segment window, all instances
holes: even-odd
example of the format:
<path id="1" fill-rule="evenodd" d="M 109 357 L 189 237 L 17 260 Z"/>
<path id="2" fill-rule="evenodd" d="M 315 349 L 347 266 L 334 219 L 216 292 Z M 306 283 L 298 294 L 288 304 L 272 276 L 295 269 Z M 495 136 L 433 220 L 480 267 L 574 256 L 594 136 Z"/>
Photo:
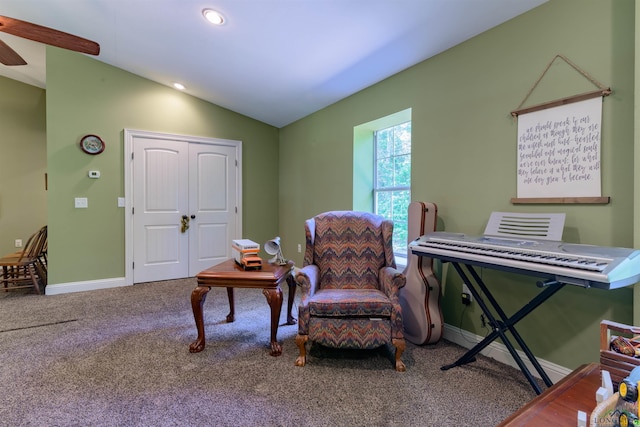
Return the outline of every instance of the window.
<path id="1" fill-rule="evenodd" d="M 392 220 L 394 224 L 393 246 L 396 257 L 407 258 L 408 222 L 408 209 L 411 199 L 411 120 L 400 124 L 374 131 L 374 212 Z"/>
<path id="2" fill-rule="evenodd" d="M 408 229 L 408 208 L 411 196 L 410 186 L 411 166 L 411 131 L 412 109 L 408 108 L 353 127 L 353 196 L 352 205 L 354 210 L 358 210 L 377 213 L 394 221 L 393 245 L 398 268 L 406 266 Z"/>

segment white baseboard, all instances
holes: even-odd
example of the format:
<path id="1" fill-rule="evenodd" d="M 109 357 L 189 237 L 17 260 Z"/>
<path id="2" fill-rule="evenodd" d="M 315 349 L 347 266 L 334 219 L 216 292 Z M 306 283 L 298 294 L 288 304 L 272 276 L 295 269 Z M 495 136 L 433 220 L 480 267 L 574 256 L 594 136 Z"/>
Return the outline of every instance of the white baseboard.
<path id="1" fill-rule="evenodd" d="M 485 337 L 476 335 L 470 332 L 448 324 L 444 325 L 443 337 L 448 341 L 452 342 L 469 349 L 482 340 Z M 493 359 L 499 362 L 520 369 L 506 347 L 500 340 L 496 340 L 487 346 L 480 354 Z M 573 371 L 572 370 L 539 358 L 537 360 L 554 384 Z M 516 350 L 533 376 L 540 378 L 538 373 L 533 366 L 524 352 Z"/>
<path id="2" fill-rule="evenodd" d="M 53 295 L 76 292 L 88 291 L 93 290 L 127 286 L 124 276 L 120 278 L 105 279 L 86 281 L 55 284 L 50 284 L 45 287 L 45 295 Z"/>

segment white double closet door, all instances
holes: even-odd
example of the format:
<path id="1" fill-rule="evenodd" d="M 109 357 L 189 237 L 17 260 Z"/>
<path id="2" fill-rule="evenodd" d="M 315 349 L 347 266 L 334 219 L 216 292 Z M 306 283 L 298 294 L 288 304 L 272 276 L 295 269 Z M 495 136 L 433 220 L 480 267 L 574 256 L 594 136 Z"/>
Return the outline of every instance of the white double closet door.
<path id="1" fill-rule="evenodd" d="M 133 132 L 130 136 L 132 151 L 133 200 L 131 213 L 133 234 L 133 283 L 192 277 L 201 271 L 229 258 L 231 254 L 231 240 L 236 239 L 239 226 L 238 203 L 240 180 L 238 171 L 239 141 L 208 139 Z"/>

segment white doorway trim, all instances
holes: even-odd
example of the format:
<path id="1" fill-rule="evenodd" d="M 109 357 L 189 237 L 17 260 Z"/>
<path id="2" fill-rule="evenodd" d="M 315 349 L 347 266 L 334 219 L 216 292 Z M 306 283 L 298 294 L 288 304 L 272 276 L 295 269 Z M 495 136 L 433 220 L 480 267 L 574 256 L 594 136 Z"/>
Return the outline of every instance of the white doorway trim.
<path id="1" fill-rule="evenodd" d="M 236 157 L 238 164 L 236 170 L 236 201 L 237 207 L 236 236 L 242 236 L 242 141 L 214 138 L 193 136 L 163 133 L 148 131 L 129 129 L 124 129 L 124 173 L 125 223 L 125 285 L 133 285 L 134 276 L 133 273 L 133 264 L 134 256 L 133 247 L 134 243 L 133 226 L 133 191 L 134 187 L 133 176 L 133 163 L 132 159 L 134 150 L 133 144 L 135 138 L 150 138 L 174 141 L 182 141 L 190 143 L 195 143 L 217 145 L 226 145 L 234 147 L 236 151 Z"/>

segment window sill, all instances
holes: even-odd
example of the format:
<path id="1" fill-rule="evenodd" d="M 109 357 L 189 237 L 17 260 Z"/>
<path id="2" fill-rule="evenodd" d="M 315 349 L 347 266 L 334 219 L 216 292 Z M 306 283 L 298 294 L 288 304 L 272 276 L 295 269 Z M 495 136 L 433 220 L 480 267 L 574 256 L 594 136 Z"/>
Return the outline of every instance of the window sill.
<path id="1" fill-rule="evenodd" d="M 404 271 L 407 265 L 407 258 L 405 257 L 396 256 L 395 258 L 396 264 L 397 269 L 400 271 Z"/>

